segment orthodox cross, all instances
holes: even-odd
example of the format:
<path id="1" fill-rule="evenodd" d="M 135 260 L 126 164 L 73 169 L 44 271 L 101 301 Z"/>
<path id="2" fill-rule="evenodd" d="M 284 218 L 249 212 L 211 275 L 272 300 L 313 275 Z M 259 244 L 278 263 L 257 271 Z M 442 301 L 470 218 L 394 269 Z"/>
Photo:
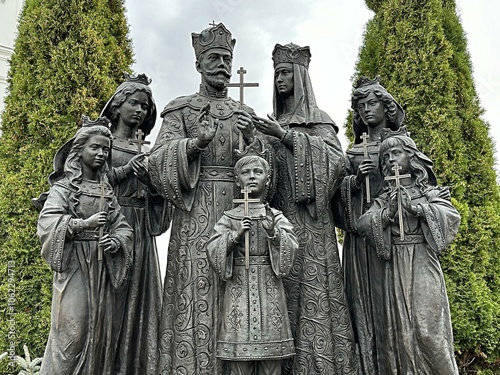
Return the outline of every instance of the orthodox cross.
<path id="1" fill-rule="evenodd" d="M 369 138 L 367 133 L 363 132 L 361 136 L 363 142 L 364 158 L 367 159 L 369 155 L 368 152 L 368 141 L 367 143 L 368 138 Z M 366 202 L 369 203 L 371 202 L 370 181 L 370 175 L 368 174 L 365 179 L 366 187 Z"/>
<path id="2" fill-rule="evenodd" d="M 254 198 L 249 198 L 249 191 L 247 187 L 246 186 L 243 190 L 242 188 L 243 199 L 233 199 L 233 203 L 243 203 L 244 207 L 244 216 L 248 216 L 249 214 L 249 203 L 260 203 L 261 201 L 260 199 Z M 245 231 L 245 268 L 249 270 L 249 246 L 250 248 L 249 241 L 249 231 Z"/>
<path id="3" fill-rule="evenodd" d="M 400 179 L 406 178 L 410 178 L 412 176 L 409 174 L 400 175 L 399 170 L 403 168 L 396 163 L 392 169 L 395 173 L 394 176 L 385 177 L 385 181 L 394 180 L 395 182 L 395 186 L 397 190 L 398 211 L 399 217 L 400 235 L 400 239 L 404 241 L 404 235 L 403 218 L 402 213 L 401 192 L 401 188 Z"/>
<path id="4" fill-rule="evenodd" d="M 146 144 L 150 144 L 152 142 L 146 141 L 144 139 L 144 134 L 141 129 L 138 129 L 136 133 L 136 139 L 129 139 L 129 143 L 132 144 L 136 143 L 138 146 L 138 154 L 142 154 L 142 145 Z M 137 181 L 137 193 L 136 191 L 137 198 L 141 198 L 141 183 L 139 179 Z"/>
<path id="5" fill-rule="evenodd" d="M 102 179 L 101 180 L 99 185 L 100 191 L 100 197 L 99 210 L 100 212 L 104 211 L 104 208 L 105 198 L 111 198 L 114 196 L 112 195 L 106 195 L 106 185 Z M 103 257 L 103 247 L 99 245 L 98 250 L 98 260 L 101 261 Z M 104 232 L 104 225 L 99 226 L 99 242 L 100 242 L 103 236 Z"/>
<path id="6" fill-rule="evenodd" d="M 244 76 L 247 72 L 243 67 L 239 67 L 241 68 L 237 71 L 237 74 L 239 74 L 240 79 L 239 83 L 230 83 L 225 86 L 228 87 L 239 87 L 240 89 L 240 109 L 243 109 L 244 101 L 244 88 L 247 87 L 259 87 L 259 83 L 245 83 L 244 80 Z M 239 138 L 239 151 L 243 151 L 244 148 L 243 139 L 242 133 L 240 131 Z"/>
<path id="7" fill-rule="evenodd" d="M 214 26 L 218 26 L 217 25 L 213 19 L 212 23 L 209 23 L 209 26 L 216 27 Z"/>

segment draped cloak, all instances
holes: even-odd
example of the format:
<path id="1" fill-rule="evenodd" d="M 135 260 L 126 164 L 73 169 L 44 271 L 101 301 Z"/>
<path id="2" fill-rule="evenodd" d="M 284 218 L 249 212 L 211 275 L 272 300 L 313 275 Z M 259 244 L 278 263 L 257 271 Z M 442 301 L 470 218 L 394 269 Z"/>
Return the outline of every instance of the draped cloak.
<path id="1" fill-rule="evenodd" d="M 234 150 L 238 148 L 238 133 L 234 111 L 240 108 L 240 104 L 229 97 L 208 97 L 202 93 L 173 99 L 162 112 L 163 122 L 149 160 L 151 178 L 159 193 L 170 200 L 175 208 L 172 219 L 171 232 L 163 294 L 163 302 L 159 336 L 159 374 L 201 374 L 212 375 L 222 373 L 222 362 L 216 358 L 217 333 L 220 325 L 219 296 L 223 287 L 208 263 L 205 245 L 222 213 L 232 208 L 235 194 Z M 211 104 L 210 115 L 220 121 L 215 136 L 206 149 L 190 160 L 187 154 L 188 141 L 197 136 L 197 120 L 200 110 L 209 100 Z M 245 111 L 254 113 L 249 107 L 244 106 Z"/>
<path id="2" fill-rule="evenodd" d="M 42 255 L 54 272 L 50 332 L 40 371 L 41 375 L 85 375 L 89 374 L 102 375 L 115 375 L 114 366 L 117 338 L 123 313 L 114 303 L 115 293 L 124 287 L 131 267 L 133 234 L 132 230 L 121 213 L 116 197 L 106 198 L 103 210 L 108 212 L 108 221 L 104 228 L 104 232 L 109 234 L 120 243 L 120 248 L 114 255 L 104 252 L 102 261 L 98 261 L 98 231 L 88 230 L 76 234 L 71 220 L 80 218 L 85 219 L 100 211 L 100 192 L 98 183 L 94 181 L 83 181 L 80 185 L 80 192 L 76 193 L 74 187 L 70 187 L 67 180 L 63 179 L 52 186 L 46 201 L 39 216 L 37 233 L 42 243 Z M 112 188 L 108 185 L 106 189 L 106 195 L 112 195 Z"/>
<path id="3" fill-rule="evenodd" d="M 274 88 L 274 114 L 281 126 L 288 131 L 282 142 L 270 137 L 276 155 L 277 165 L 277 186 L 273 206 L 282 211 L 292 224 L 299 243 L 298 255 L 291 272 L 284 280 L 292 331 L 295 341 L 296 356 L 290 360 L 285 360 L 283 374 L 309 375 L 316 374 L 355 374 L 357 370 L 354 339 L 346 298 L 340 262 L 332 210 L 330 202 L 345 174 L 345 161 L 337 134 L 338 128 L 328 115 L 317 107 L 307 68 L 293 63 L 294 81 L 294 111 L 284 115 L 280 96 Z"/>
<path id="4" fill-rule="evenodd" d="M 380 366 L 380 347 L 384 345 L 383 331 L 377 328 L 383 326 L 382 296 L 384 271 L 384 263 L 369 246 L 358 232 L 356 224 L 359 217 L 369 209 L 375 199 L 383 193 L 384 181 L 379 163 L 379 155 L 380 141 L 367 141 L 367 156 L 374 162 L 375 167 L 359 187 L 355 182 L 359 167 L 365 157 L 365 152 L 361 137 L 363 133 L 368 133 L 367 126 L 360 117 L 355 115 L 353 119 L 353 130 L 355 138 L 355 143 L 352 148 L 346 151 L 346 167 L 347 173 L 334 197 L 333 206 L 336 226 L 344 230 L 344 235 L 342 260 L 347 298 L 359 357 L 359 369 L 362 375 L 385 375 L 379 372 Z M 386 115 L 386 127 L 395 130 L 400 128 L 405 118 L 405 114 L 402 108 L 386 90 L 375 81 L 368 85 L 358 86 L 353 97 L 367 95 L 371 92 L 378 92 L 391 99 L 395 112 L 390 116 Z M 367 201 L 366 182 L 369 178 L 370 202 Z"/>
<path id="5" fill-rule="evenodd" d="M 346 163 L 347 175 L 343 180 L 339 189 L 336 193 L 333 203 L 336 226 L 344 230 L 343 253 L 342 258 L 347 299 L 349 307 L 360 360 L 359 365 L 362 374 L 367 375 L 379 374 L 379 356 L 376 351 L 380 349 L 377 345 L 385 345 L 381 330 L 375 328 L 383 325 L 383 315 L 381 303 L 383 291 L 384 261 L 378 258 L 376 253 L 364 240 L 357 230 L 357 219 L 368 210 L 376 197 L 383 193 L 384 181 L 379 164 L 379 152 L 380 142 L 368 142 L 368 157 L 372 159 L 376 166 L 369 175 L 370 183 L 370 203 L 367 202 L 366 182 L 358 187 L 355 182 L 356 176 L 359 166 L 364 159 L 364 149 L 362 144 L 356 144 L 346 152 Z"/>
<path id="6" fill-rule="evenodd" d="M 450 312 L 444 279 L 438 257 L 456 236 L 460 222 L 459 214 L 439 187 L 432 187 L 423 192 L 406 187 L 410 190 L 413 205 L 419 205 L 423 213 L 422 217 L 417 217 L 404 210 L 403 214 L 404 234 L 405 239 L 400 239 L 399 218 L 397 214 L 394 221 L 384 228 L 383 213 L 387 208 L 387 192 L 377 199 L 369 210 L 359 218 L 357 226 L 359 232 L 380 258 L 385 261 L 382 304 L 384 312 L 384 324 L 381 328 L 385 337 L 384 345 L 380 347 L 381 374 L 395 375 L 399 374 L 418 375 L 459 374 L 454 357 L 453 337 Z"/>

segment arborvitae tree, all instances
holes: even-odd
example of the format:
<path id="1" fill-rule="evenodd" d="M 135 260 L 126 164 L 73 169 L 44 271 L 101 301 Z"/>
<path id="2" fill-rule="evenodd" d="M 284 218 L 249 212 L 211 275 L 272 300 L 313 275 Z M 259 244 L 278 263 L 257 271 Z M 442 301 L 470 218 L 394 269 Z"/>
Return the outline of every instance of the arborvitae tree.
<path id="1" fill-rule="evenodd" d="M 440 184 L 450 186 L 454 204 L 460 211 L 462 219 L 459 235 L 441 261 L 444 270 L 452 313 L 457 360 L 462 372 L 480 363 L 486 366 L 500 359 L 500 202 L 494 167 L 493 143 L 488 133 L 489 125 L 481 119 L 482 113 L 471 72 L 472 68 L 465 35 L 456 12 L 454 0 L 366 0 L 367 6 L 375 12 L 374 18 L 368 22 L 355 74 L 369 76 L 381 75 L 383 84 L 395 97 L 406 111 L 406 124 L 417 144 L 435 163 L 434 169 Z"/>
<path id="2" fill-rule="evenodd" d="M 132 48 L 129 36 L 123 0 L 26 0 L 20 16 L 18 34 L 11 59 L 5 110 L 2 116 L 0 144 L 0 267 L 1 280 L 0 293 L 0 352 L 15 350 L 17 354 L 22 353 L 23 344 L 27 344 L 33 356 L 42 356 L 50 327 L 50 312 L 52 288 L 52 273 L 40 255 L 40 242 L 36 235 L 37 211 L 29 200 L 49 188 L 47 178 L 52 169 L 52 159 L 58 148 L 75 134 L 82 113 L 95 118 L 123 77 L 123 71 L 129 71 L 132 63 Z M 0 366 L 7 366 L 5 359 Z"/>

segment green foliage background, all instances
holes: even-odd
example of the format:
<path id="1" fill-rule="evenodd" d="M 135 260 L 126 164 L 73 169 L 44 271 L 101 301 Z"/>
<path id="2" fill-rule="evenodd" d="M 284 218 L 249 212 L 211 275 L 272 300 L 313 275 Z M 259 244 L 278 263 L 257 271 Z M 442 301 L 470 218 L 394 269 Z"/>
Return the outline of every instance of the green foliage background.
<path id="1" fill-rule="evenodd" d="M 51 285 L 52 273 L 40 255 L 40 244 L 35 232 L 38 213 L 29 200 L 49 188 L 47 177 L 52 170 L 52 158 L 59 147 L 74 135 L 82 114 L 95 118 L 115 89 L 122 81 L 124 71 L 129 71 L 132 63 L 132 46 L 129 38 L 123 0 L 26 0 L 20 16 L 18 34 L 11 59 L 5 110 L 3 114 L 0 142 L 0 249 L 0 307 L 0 352 L 8 351 L 13 343 L 17 354 L 22 353 L 22 344 L 27 344 L 33 356 L 42 356 L 50 327 Z M 15 324 L 11 326 L 7 299 L 9 286 L 15 288 Z M 5 360 L 0 363 L 0 373 L 12 371 Z M 11 264 L 9 284 L 7 269 Z M 12 327 L 15 335 L 9 335 Z"/>
<path id="2" fill-rule="evenodd" d="M 451 306 L 458 362 L 464 374 L 478 366 L 492 373 L 500 373 L 497 365 L 500 357 L 500 199 L 494 171 L 493 145 L 488 133 L 489 125 L 481 119 L 482 111 L 471 74 L 472 69 L 465 36 L 456 12 L 454 0 L 365 0 L 376 16 L 366 25 L 365 39 L 356 68 L 356 75 L 382 76 L 382 83 L 404 108 L 407 115 L 406 124 L 420 148 L 433 159 L 440 184 L 451 186 L 454 203 L 462 215 L 462 223 L 458 237 L 442 260 Z M 121 80 L 123 71 L 130 71 L 132 52 L 122 0 L 26 0 L 21 16 L 9 74 L 9 91 L 3 116 L 0 146 L 0 301 L 0 353 L 10 349 L 7 268 L 10 260 L 15 262 L 11 275 L 15 288 L 15 335 L 13 339 L 16 353 L 22 353 L 22 345 L 27 344 L 33 356 L 42 356 L 50 324 L 51 272 L 39 254 L 39 241 L 35 232 L 38 213 L 29 200 L 48 189 L 47 177 L 51 170 L 52 158 L 57 149 L 75 133 L 81 114 L 96 116 Z M 5 373 L 7 369 L 5 360 L 0 366 L 0 372 Z"/>
<path id="3" fill-rule="evenodd" d="M 458 237 L 441 261 L 445 276 L 452 313 L 457 359 L 461 373 L 476 373 L 474 368 L 483 368 L 483 373 L 500 373 L 500 201 L 494 166 L 494 147 L 488 133 L 489 125 L 480 118 L 483 112 L 475 89 L 466 38 L 457 14 L 455 0 L 366 0 L 366 5 L 376 13 L 366 26 L 363 45 L 359 53 L 355 76 L 364 75 L 371 78 L 381 74 L 381 82 L 403 107 L 406 113 L 405 123 L 419 147 L 434 161 L 439 183 L 451 187 L 453 202 L 462 215 L 462 221 Z"/>

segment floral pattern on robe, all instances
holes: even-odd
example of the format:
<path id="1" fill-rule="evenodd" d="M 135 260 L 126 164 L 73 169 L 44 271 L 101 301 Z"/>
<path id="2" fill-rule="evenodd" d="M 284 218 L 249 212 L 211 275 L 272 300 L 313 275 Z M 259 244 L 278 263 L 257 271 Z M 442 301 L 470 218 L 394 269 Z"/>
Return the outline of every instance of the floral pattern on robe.
<path id="1" fill-rule="evenodd" d="M 249 231 L 249 270 L 245 268 L 245 236 L 236 245 L 233 241 L 233 234 L 237 231 L 244 214 L 243 208 L 240 206 L 225 213 L 214 228 L 214 233 L 207 244 L 207 255 L 212 267 L 219 277 L 226 281 L 222 310 L 223 322 L 218 336 L 217 357 L 230 361 L 261 360 L 276 360 L 294 355 L 294 346 L 288 316 L 286 301 L 282 278 L 288 274 L 292 268 L 298 246 L 291 224 L 280 211 L 274 210 L 276 239 L 270 241 L 262 224 L 265 214 L 265 208 L 261 205 L 260 210 L 251 213 L 252 227 Z"/>
<path id="2" fill-rule="evenodd" d="M 159 373 L 164 374 L 178 373 L 212 375 L 222 373 L 222 362 L 216 358 L 217 335 L 220 325 L 220 308 L 219 298 L 223 290 L 223 284 L 210 268 L 205 247 L 215 225 L 224 212 L 232 208 L 235 195 L 234 150 L 238 148 L 239 131 L 237 131 L 235 110 L 240 108 L 240 104 L 230 98 L 218 98 L 196 94 L 175 99 L 162 111 L 163 123 L 149 159 L 151 178 L 158 192 L 175 206 L 171 227 L 171 232 L 163 294 L 163 302 L 159 336 Z M 211 116 L 220 120 L 215 136 L 206 149 L 192 159 L 188 157 L 187 147 L 190 139 L 196 137 L 198 112 L 209 100 L 211 104 Z M 247 112 L 254 113 L 250 108 L 244 107 Z"/>

